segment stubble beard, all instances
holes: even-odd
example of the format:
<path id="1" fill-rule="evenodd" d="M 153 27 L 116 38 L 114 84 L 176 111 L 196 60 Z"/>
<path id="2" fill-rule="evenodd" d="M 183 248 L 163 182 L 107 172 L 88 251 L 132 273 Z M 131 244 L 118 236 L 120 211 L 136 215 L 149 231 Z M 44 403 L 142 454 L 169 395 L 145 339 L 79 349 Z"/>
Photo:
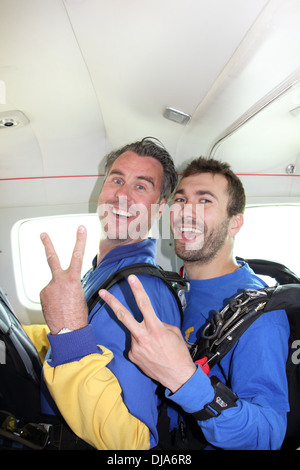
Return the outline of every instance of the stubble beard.
<path id="1" fill-rule="evenodd" d="M 229 218 L 226 218 L 219 226 L 214 228 L 208 233 L 207 229 L 205 226 L 204 235 L 204 239 L 201 248 L 191 248 L 190 244 L 185 244 L 179 239 L 175 240 L 175 251 L 177 256 L 184 261 L 191 262 L 196 262 L 199 264 L 206 264 L 213 260 L 217 254 L 224 245 L 228 236 Z"/>

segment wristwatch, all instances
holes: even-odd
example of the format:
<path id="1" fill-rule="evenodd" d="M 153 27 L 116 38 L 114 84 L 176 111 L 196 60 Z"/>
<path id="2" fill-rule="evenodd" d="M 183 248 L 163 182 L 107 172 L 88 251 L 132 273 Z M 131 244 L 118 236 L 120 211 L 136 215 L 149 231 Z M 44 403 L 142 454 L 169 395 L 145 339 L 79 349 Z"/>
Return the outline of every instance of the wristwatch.
<path id="1" fill-rule="evenodd" d="M 56 334 L 60 335 L 58 334 L 63 334 L 71 332 L 73 330 L 71 330 L 67 328 L 63 328 Z"/>

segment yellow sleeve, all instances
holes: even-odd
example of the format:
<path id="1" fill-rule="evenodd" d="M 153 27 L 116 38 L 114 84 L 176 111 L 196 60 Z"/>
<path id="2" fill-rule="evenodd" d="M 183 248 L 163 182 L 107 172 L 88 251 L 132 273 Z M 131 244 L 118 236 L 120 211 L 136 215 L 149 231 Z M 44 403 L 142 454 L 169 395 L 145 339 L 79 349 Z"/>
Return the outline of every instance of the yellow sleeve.
<path id="1" fill-rule="evenodd" d="M 64 418 L 75 434 L 91 445 L 100 450 L 131 450 L 135 449 L 146 450 L 150 448 L 150 436 L 148 427 L 141 421 L 130 414 L 122 398 L 122 390 L 118 381 L 114 375 L 106 366 L 113 358 L 112 352 L 101 346 L 103 354 L 90 354 L 77 361 L 57 366 L 53 368 L 45 361 L 44 366 L 44 379 L 51 394 Z"/>
<path id="2" fill-rule="evenodd" d="M 38 324 L 34 325 L 21 325 L 33 343 L 38 352 L 41 362 L 43 363 L 47 352 L 50 346 L 49 341 L 47 335 L 49 333 L 49 329 L 47 325 L 41 325 Z"/>

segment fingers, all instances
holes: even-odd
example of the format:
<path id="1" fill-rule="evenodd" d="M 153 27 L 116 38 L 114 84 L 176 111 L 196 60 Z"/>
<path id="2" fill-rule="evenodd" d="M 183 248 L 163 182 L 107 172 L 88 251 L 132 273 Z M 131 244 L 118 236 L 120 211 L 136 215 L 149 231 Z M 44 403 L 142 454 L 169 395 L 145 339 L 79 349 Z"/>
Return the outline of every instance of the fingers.
<path id="1" fill-rule="evenodd" d="M 51 240 L 48 234 L 43 232 L 40 236 L 42 242 L 44 246 L 48 264 L 53 275 L 57 270 L 61 270 L 61 267 L 60 262 L 53 245 Z"/>
<path id="2" fill-rule="evenodd" d="M 135 338 L 138 333 L 140 326 L 139 322 L 137 322 L 131 313 L 111 294 L 107 291 L 103 289 L 99 291 L 99 295 L 109 306 L 114 312 L 117 317 L 130 332 Z"/>
<path id="3" fill-rule="evenodd" d="M 76 275 L 80 276 L 81 272 L 83 259 L 85 250 L 87 235 L 86 229 L 84 226 L 80 226 L 79 228 L 78 226 L 76 241 L 73 252 L 69 269 Z"/>
<path id="4" fill-rule="evenodd" d="M 77 235 L 75 244 L 69 268 L 69 271 L 76 276 L 81 276 L 82 263 L 85 250 L 86 241 L 87 235 L 85 227 L 80 226 L 77 231 Z M 40 237 L 45 249 L 48 264 L 53 275 L 58 271 L 62 271 L 61 265 L 57 254 L 54 248 L 52 241 L 47 233 L 41 233 Z"/>
<path id="5" fill-rule="evenodd" d="M 131 275 L 127 278 L 139 308 L 143 316 L 144 322 L 143 321 L 145 327 L 150 330 L 156 326 L 162 325 L 162 322 L 159 320 L 154 311 L 151 303 L 141 283 L 137 277 L 133 275 Z M 133 334 L 136 338 L 141 331 L 141 324 L 135 320 L 131 313 L 111 294 L 105 290 L 100 290 L 99 295 L 110 307 L 113 310 L 117 317 L 123 324 Z"/>
<path id="6" fill-rule="evenodd" d="M 140 310 L 143 315 L 144 321 L 149 328 L 154 327 L 162 323 L 156 315 L 148 296 L 144 289 L 142 284 L 138 278 L 134 275 L 129 275 L 128 280 L 138 306 Z"/>

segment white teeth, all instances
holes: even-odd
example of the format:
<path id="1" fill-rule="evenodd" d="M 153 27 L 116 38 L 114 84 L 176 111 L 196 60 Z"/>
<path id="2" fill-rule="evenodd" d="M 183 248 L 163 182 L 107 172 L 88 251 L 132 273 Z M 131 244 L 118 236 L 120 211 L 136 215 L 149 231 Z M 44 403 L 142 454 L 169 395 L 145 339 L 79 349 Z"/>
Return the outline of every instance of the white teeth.
<path id="1" fill-rule="evenodd" d="M 203 233 L 200 229 L 191 227 L 181 227 L 181 232 L 189 232 L 201 234 Z"/>
<path id="2" fill-rule="evenodd" d="M 129 212 L 119 209 L 117 209 L 113 208 L 112 211 L 113 214 L 116 215 L 126 217 L 131 217 L 131 214 Z"/>

